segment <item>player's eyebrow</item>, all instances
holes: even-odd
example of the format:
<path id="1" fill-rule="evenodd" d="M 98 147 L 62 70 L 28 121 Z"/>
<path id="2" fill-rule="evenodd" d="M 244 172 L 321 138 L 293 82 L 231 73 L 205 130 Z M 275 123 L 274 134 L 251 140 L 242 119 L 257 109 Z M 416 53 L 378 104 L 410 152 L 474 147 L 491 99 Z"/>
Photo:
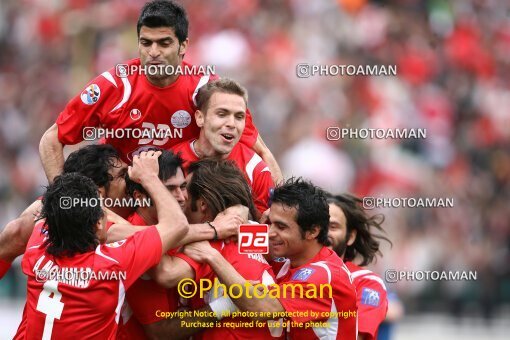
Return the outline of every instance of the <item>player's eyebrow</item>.
<path id="1" fill-rule="evenodd" d="M 139 40 L 142 40 L 153 43 L 151 42 L 155 42 L 153 41 L 160 43 L 168 41 L 171 42 L 173 41 L 172 37 L 168 36 L 157 40 L 153 40 L 146 37 L 140 36 Z"/>

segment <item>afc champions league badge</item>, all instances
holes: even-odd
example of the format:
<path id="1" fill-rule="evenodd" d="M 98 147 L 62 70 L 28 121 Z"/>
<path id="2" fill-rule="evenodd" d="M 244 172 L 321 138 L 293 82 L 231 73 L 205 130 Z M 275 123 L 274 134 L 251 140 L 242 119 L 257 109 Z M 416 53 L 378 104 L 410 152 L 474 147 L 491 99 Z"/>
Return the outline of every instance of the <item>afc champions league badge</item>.
<path id="1" fill-rule="evenodd" d="M 99 86 L 95 84 L 91 84 L 82 92 L 80 96 L 83 103 L 87 105 L 91 105 L 96 103 L 100 97 L 100 90 Z"/>
<path id="2" fill-rule="evenodd" d="M 187 111 L 183 110 L 177 110 L 171 117 L 171 124 L 176 128 L 182 128 L 180 129 L 187 127 L 191 122 L 191 116 Z"/>

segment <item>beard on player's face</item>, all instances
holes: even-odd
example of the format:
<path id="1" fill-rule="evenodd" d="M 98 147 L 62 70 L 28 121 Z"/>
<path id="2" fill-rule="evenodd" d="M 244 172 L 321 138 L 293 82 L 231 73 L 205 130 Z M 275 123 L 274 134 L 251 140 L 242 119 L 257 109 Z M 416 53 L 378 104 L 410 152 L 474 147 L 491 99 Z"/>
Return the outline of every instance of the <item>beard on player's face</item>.
<path id="1" fill-rule="evenodd" d="M 346 249 L 349 236 L 346 233 L 345 238 L 338 240 L 336 240 L 330 237 L 329 240 L 330 241 L 332 250 L 340 257 L 341 257 L 342 259 L 345 254 Z"/>

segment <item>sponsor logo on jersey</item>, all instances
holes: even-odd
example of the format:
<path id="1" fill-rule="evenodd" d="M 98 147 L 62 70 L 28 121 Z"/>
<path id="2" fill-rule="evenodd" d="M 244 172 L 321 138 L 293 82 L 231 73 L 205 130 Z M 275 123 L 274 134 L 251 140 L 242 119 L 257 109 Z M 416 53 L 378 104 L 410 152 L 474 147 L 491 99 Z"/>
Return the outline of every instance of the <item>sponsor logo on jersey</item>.
<path id="1" fill-rule="evenodd" d="M 362 292 L 361 303 L 362 304 L 368 305 L 376 307 L 379 306 L 380 300 L 380 296 L 378 291 L 368 288 L 363 288 Z"/>
<path id="2" fill-rule="evenodd" d="M 304 281 L 308 279 L 315 271 L 315 269 L 309 268 L 302 268 L 296 272 L 291 279 L 291 280 Z"/>
<path id="3" fill-rule="evenodd" d="M 132 120 L 136 120 L 140 119 L 142 114 L 140 110 L 135 108 L 130 111 L 130 117 Z"/>
<path id="4" fill-rule="evenodd" d="M 268 235 L 269 227 L 267 224 L 245 224 L 239 226 L 239 235 L 238 250 L 240 254 L 267 254 L 269 251 L 269 239 Z"/>
<path id="5" fill-rule="evenodd" d="M 171 120 L 171 124 L 176 128 L 184 128 L 188 126 L 191 122 L 191 114 L 184 110 L 178 110 L 172 115 Z"/>
<path id="6" fill-rule="evenodd" d="M 100 96 L 100 90 L 99 86 L 95 84 L 91 84 L 82 92 L 80 96 L 83 103 L 87 105 L 91 105 L 96 103 L 99 100 Z"/>

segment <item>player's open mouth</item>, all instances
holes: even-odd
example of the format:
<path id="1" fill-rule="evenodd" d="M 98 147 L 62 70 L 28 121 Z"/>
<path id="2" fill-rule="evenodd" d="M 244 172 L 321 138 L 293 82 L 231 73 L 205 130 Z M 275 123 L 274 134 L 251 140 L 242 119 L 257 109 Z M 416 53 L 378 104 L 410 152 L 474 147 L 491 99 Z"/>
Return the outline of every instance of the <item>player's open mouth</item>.
<path id="1" fill-rule="evenodd" d="M 235 138 L 234 135 L 226 133 L 224 133 L 220 135 L 224 138 L 222 139 L 224 139 L 228 142 L 232 142 L 234 139 Z"/>

